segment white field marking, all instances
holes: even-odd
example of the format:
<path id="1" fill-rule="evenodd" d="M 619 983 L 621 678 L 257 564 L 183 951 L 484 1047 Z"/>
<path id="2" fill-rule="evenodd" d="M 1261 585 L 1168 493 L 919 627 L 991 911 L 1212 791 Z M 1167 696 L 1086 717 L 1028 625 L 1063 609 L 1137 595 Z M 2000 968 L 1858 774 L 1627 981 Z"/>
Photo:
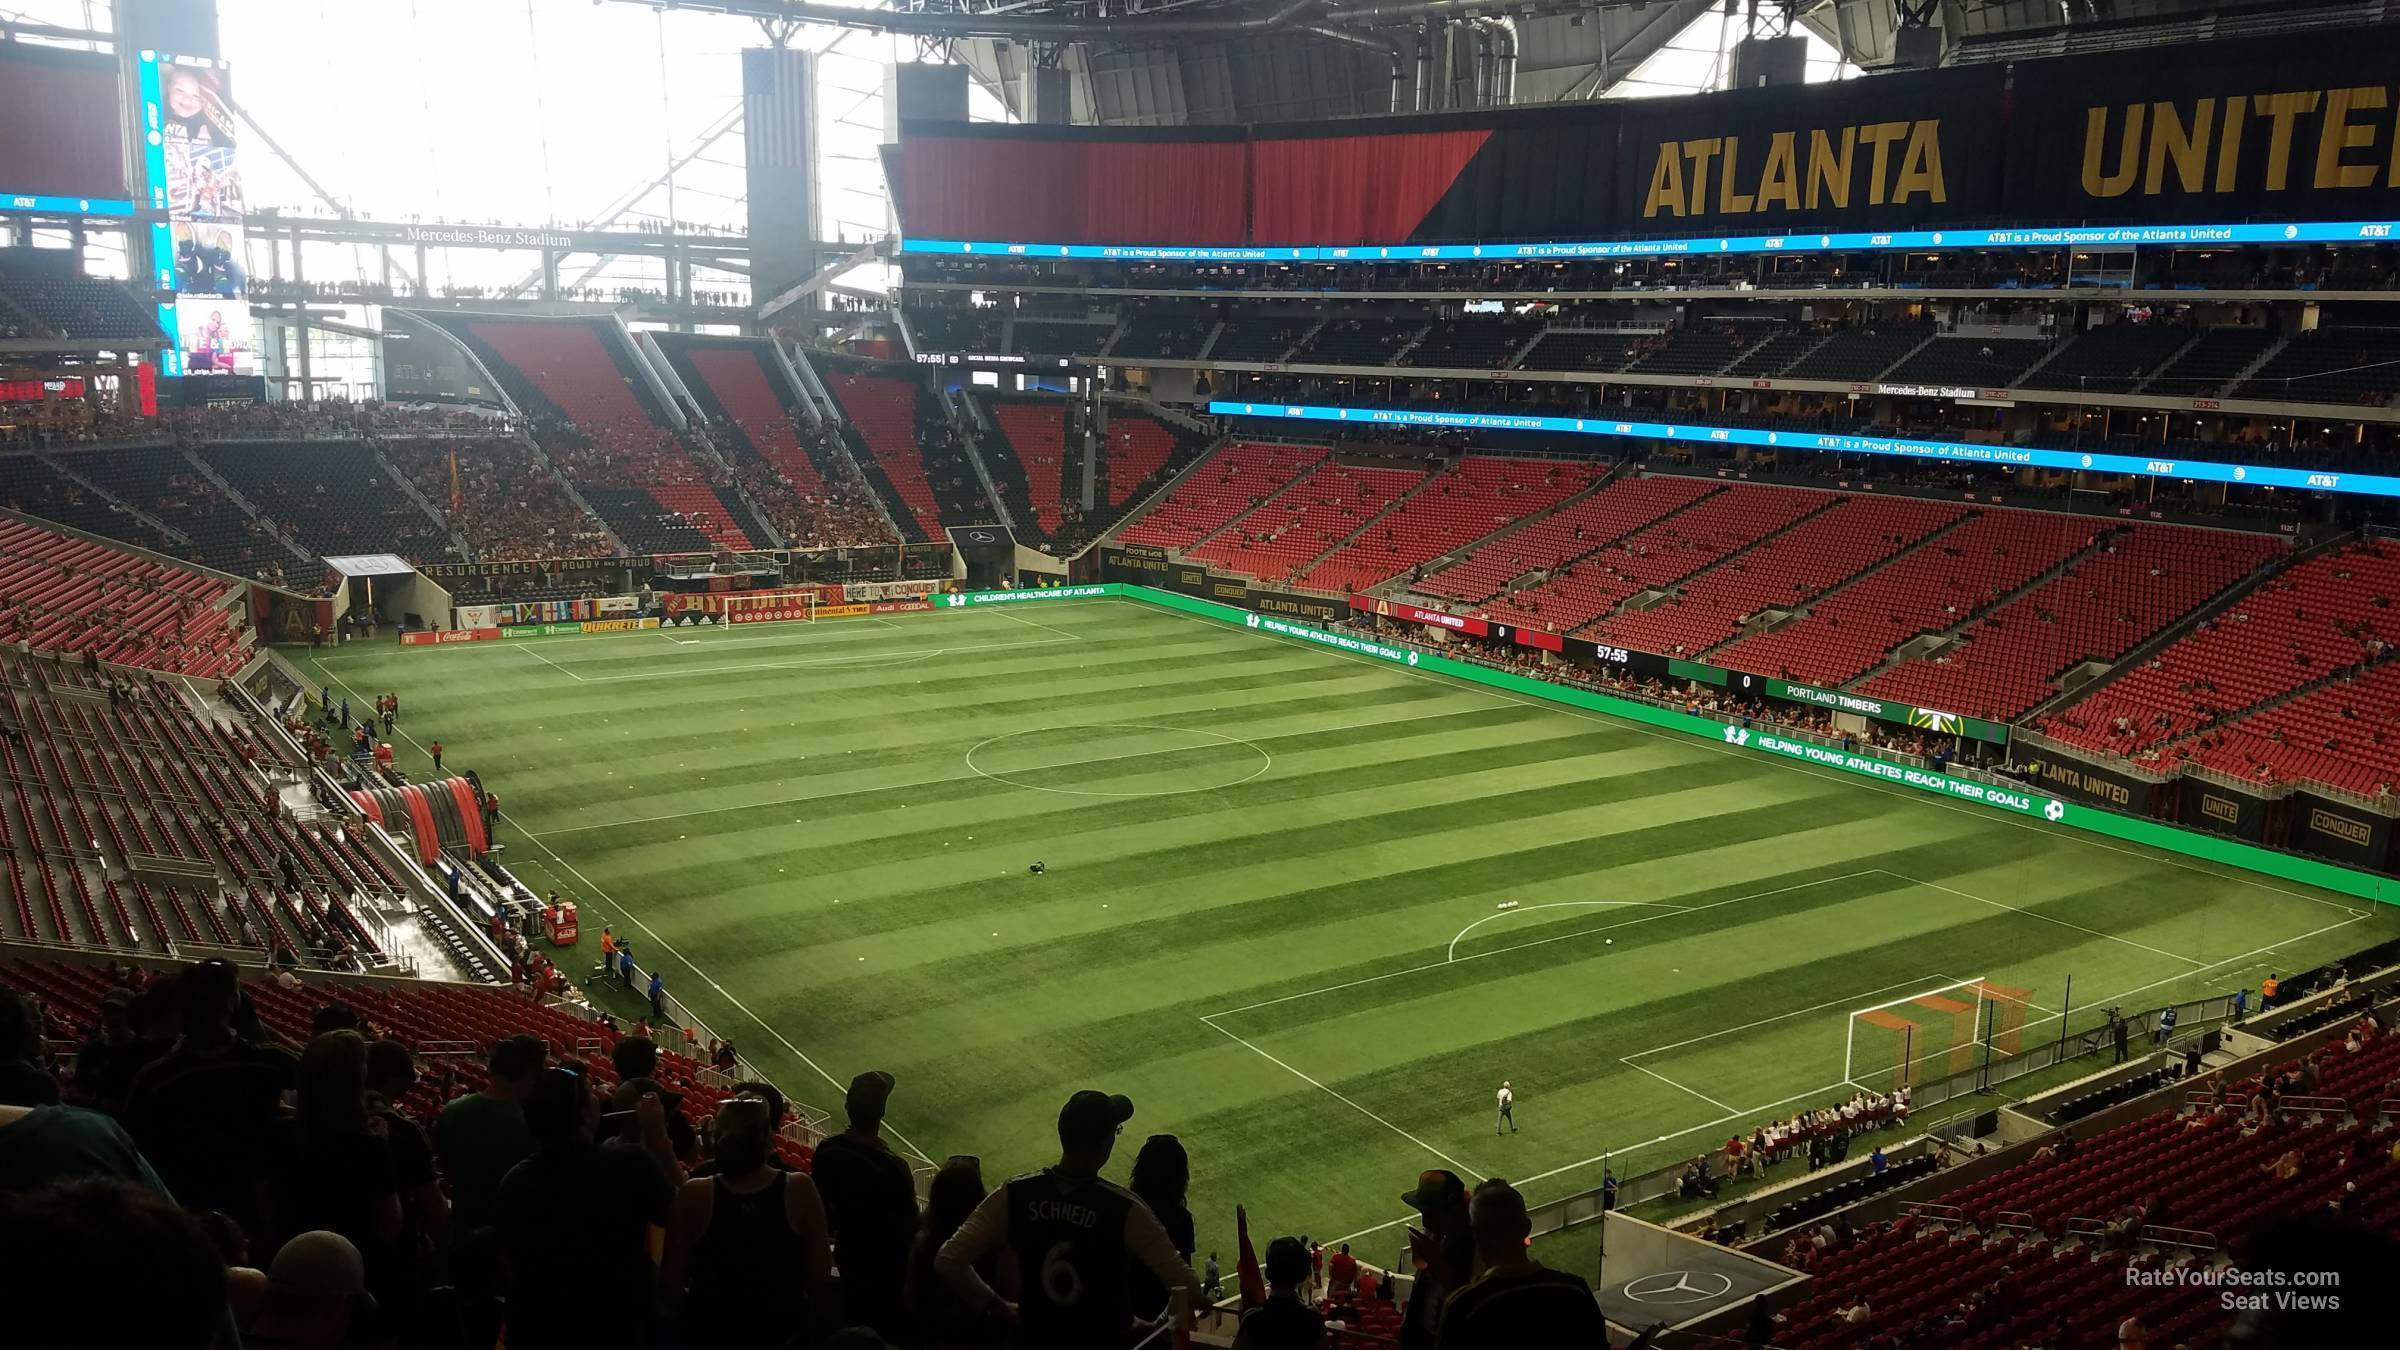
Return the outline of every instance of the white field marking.
<path id="1" fill-rule="evenodd" d="M 1619 1063 L 1708 1103 L 1722 1111 L 1736 1110 L 1722 1101 L 1680 1083 L 1629 1059 L 1621 1058 Z"/>
<path id="2" fill-rule="evenodd" d="M 1691 1127 L 1652 1139 L 1629 1141 L 1628 1147 L 1593 1156 L 1515 1181 L 1520 1188 L 1603 1162 L 1614 1155 L 1708 1131 L 1740 1119 L 1758 1117 L 1781 1106 L 1858 1085 L 1845 1080 L 1740 1111 L 1734 1111 Z M 2195 978 L 2206 971 L 2220 969 L 2341 929 L 2370 918 L 2372 912 L 2352 911 L 2352 917 L 2207 965 L 2196 971 L 2184 972 L 2102 997 L 2091 1006 L 2104 1006 L 2153 989 Z M 1376 1234 L 1414 1221 L 1413 1214 L 1333 1239 L 1335 1245 Z M 2027 1022 L 2020 1032 L 2063 1019 L 2062 1014 L 2053 1013 Z M 1634 1057 L 1647 1057 L 1657 1049 L 1639 1052 Z"/>
<path id="3" fill-rule="evenodd" d="M 1611 900 L 1588 900 L 1545 903 L 1502 910 L 1477 920 L 1460 930 L 1451 941 L 1447 950 L 1445 964 L 1456 960 L 1456 945 L 1470 933 L 1480 926 L 1500 919 L 1547 909 L 1562 908 L 1648 907 L 1687 912 L 1693 907 L 1662 902 L 1621 901 Z"/>
<path id="4" fill-rule="evenodd" d="M 1668 1134 L 1629 1142 L 1628 1146 L 1516 1180 L 1514 1184 L 1520 1188 L 1605 1161 L 1636 1149 L 1670 1141 L 1715 1128 L 1744 1117 L 1755 1117 L 1789 1103 L 1821 1097 L 1852 1085 L 1845 1082 L 1837 1082 L 1745 1110 L 1733 1111 L 1691 1127 Z M 1330 1244 L 1336 1246 L 1417 1221 L 1417 1215 L 1407 1216 L 1329 1240 Z"/>
<path id="5" fill-rule="evenodd" d="M 561 856 L 541 835 L 519 826 L 520 833 L 544 850 L 557 865 L 575 877 L 595 895 L 614 908 L 738 1010 L 834 1087 L 846 1091 L 848 1083 L 837 1079 L 700 968 L 663 939 L 628 907 L 616 901 Z M 920 1159 L 931 1165 L 939 1165 L 893 1127 L 891 1134 Z M 332 680 L 356 696 L 359 692 L 336 674 Z M 424 746 L 408 733 L 401 735 L 423 754 Z"/>
<path id="6" fill-rule="evenodd" d="M 1205 1015 L 1200 1020 L 1243 1047 L 1321 1091 L 1446 1163 L 1461 1174 L 1481 1179 L 1485 1174 L 1465 1164 L 1337 1091 L 1212 1021 Z"/>
<path id="7" fill-rule="evenodd" d="M 1921 880 L 1887 868 L 1875 869 L 1900 880 L 1996 908 L 2016 913 L 2107 940 L 2116 942 L 2204 969 L 2209 965 L 2194 958 L 2027 909 L 1974 895 L 1946 885 Z"/>
<path id="8" fill-rule="evenodd" d="M 520 827 L 520 833 L 539 846 L 561 867 L 576 878 L 591 893 L 641 929 L 649 939 L 692 972 L 729 1004 L 750 1020 L 837 1090 L 847 1091 L 847 1082 L 836 1077 L 661 936 L 629 907 L 617 901 L 565 859 L 540 835 Z M 910 1152 L 929 1165 L 938 1165 L 924 1150 L 915 1145 L 887 1120 L 884 1128 Z"/>
<path id="9" fill-rule="evenodd" d="M 1079 635 L 1068 633 L 1055 627 L 1025 618 L 1003 606 L 992 611 L 1000 617 L 1025 625 L 1053 633 L 1080 639 Z"/>
<path id="10" fill-rule="evenodd" d="M 522 645 L 513 649 L 524 652 L 542 663 L 579 682 L 585 681 L 585 677 L 551 660 L 529 645 Z"/>
<path id="11" fill-rule="evenodd" d="M 1627 719 L 1541 700 L 1533 700 L 1486 689 L 1495 698 L 1586 720 L 1681 745 L 1694 750 L 1735 757 L 1892 796 L 1905 801 L 1967 815 L 1983 821 L 2041 833 L 2046 836 L 2342 910 L 2360 918 L 2368 913 L 2346 904 L 2269 884 L 2249 874 L 2231 875 L 2202 867 L 2170 855 L 2155 855 L 2105 842 L 2082 831 L 2061 829 L 2005 815 L 1981 811 L 1926 794 L 1890 787 L 1871 779 L 1820 769 L 1802 762 L 1723 746 L 1697 737 L 1641 725 Z M 1482 687 L 1436 672 L 1398 665 L 1271 634 L 1259 634 L 1292 646 L 1377 669 L 1473 688 Z M 1102 600 L 1095 603 L 1131 604 L 1151 613 L 1221 629 L 1218 622 L 1125 600 Z"/>
<path id="12" fill-rule="evenodd" d="M 1501 955 L 1689 913 L 1701 912 L 1728 905 L 1875 874 L 1877 869 L 1867 870 L 1788 885 L 1660 914 L 1648 914 L 1631 919 L 1476 952 L 1452 961 L 1430 962 L 1417 966 L 1356 979 L 1210 1013 L 1206 1017 L 1224 1017 L 1284 1003 L 1416 974 L 1454 964 Z"/>
<path id="13" fill-rule="evenodd" d="M 1263 763 L 1247 775 L 1228 783 L 1153 792 L 1111 792 L 1050 787 L 1021 781 L 981 769 L 974 764 L 974 752 L 996 741 L 1058 728 L 1002 733 L 979 741 L 965 752 L 964 762 L 973 774 L 1012 787 L 1067 795 L 1122 799 L 1186 794 L 1193 792 L 1225 790 L 1252 781 L 1273 767 L 1273 755 L 1263 747 L 1247 739 L 1205 730 L 1144 724 L 1081 724 L 1097 728 L 1175 731 L 1215 738 L 1218 744 L 1246 746 L 1262 755 Z M 1176 752 L 1171 750 L 1134 752 L 1106 757 L 1119 760 Z M 1046 772 L 1052 765 L 1012 771 L 1021 775 Z"/>
<path id="14" fill-rule="evenodd" d="M 596 824 L 564 826 L 546 832 L 555 835 L 691 818 L 734 811 L 796 805 L 868 792 L 881 792 L 967 781 L 982 774 L 953 774 L 898 783 L 803 794 L 757 802 L 662 814 Z M 1396 718 L 1379 718 L 1369 722 L 1329 728 L 1315 728 L 1292 735 L 1312 735 L 1460 716 L 1483 711 L 1477 707 Z M 1144 750 L 1130 755 L 1112 755 L 1040 765 L 1020 772 L 1044 772 L 1158 753 Z M 1223 711 L 1213 708 L 1196 710 L 1201 713 Z"/>
<path id="15" fill-rule="evenodd" d="M 1938 972 L 1922 977 L 1898 982 L 1752 1021 L 1634 1052 L 1624 1058 L 1628 1060 L 1643 1058 L 1810 1013 L 1850 1004 L 1855 999 L 1885 992 L 1891 989 L 1922 985 L 1929 980 L 1949 981 L 1947 975 Z"/>
<path id="16" fill-rule="evenodd" d="M 861 666 L 887 668 L 916 663 L 948 655 L 1061 644 L 1082 639 L 1070 637 L 970 645 L 962 647 L 935 648 L 895 655 L 887 653 L 865 653 L 849 656 L 833 656 L 691 668 L 679 667 L 673 669 L 584 678 L 591 683 L 606 683 L 670 679 L 758 670 L 797 669 L 830 666 Z"/>

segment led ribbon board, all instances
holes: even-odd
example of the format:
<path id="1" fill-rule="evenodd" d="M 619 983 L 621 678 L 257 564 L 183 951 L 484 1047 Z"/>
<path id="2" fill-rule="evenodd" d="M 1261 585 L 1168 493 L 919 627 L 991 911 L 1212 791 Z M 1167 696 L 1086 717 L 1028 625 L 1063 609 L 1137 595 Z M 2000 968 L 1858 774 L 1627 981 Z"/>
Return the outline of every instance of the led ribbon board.
<path id="1" fill-rule="evenodd" d="M 1213 400 L 1207 405 L 1211 414 L 1278 419 L 1492 431 L 1525 431 L 1711 443 L 1776 449 L 1889 456 L 2013 467 L 2031 467 L 2381 497 L 2400 497 L 2400 477 L 2014 446 L 1940 442 L 1892 437 L 1538 415 L 1341 407 Z"/>
<path id="2" fill-rule="evenodd" d="M 2400 238 L 2400 221 L 2354 221 L 2269 224 L 2164 225 L 1809 233 L 1633 240 L 1325 246 L 1078 244 L 907 238 L 900 245 L 903 254 L 1204 264 L 1238 262 L 1312 262 L 1405 265 L 1425 262 L 1538 261 L 1676 256 L 1719 256 L 1938 249 L 2002 250 L 2074 247 L 2187 247 L 2208 245 L 2386 243 Z"/>

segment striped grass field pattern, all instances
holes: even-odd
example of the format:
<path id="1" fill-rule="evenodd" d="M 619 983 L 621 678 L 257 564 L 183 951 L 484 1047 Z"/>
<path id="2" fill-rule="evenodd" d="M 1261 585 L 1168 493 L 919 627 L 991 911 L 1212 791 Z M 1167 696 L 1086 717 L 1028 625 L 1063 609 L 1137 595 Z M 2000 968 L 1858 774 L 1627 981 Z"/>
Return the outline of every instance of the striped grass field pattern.
<path id="1" fill-rule="evenodd" d="M 425 773 L 424 741 L 502 794 L 504 860 L 531 884 L 581 900 L 587 949 L 607 921 L 692 1009 L 801 1100 L 838 1109 L 841 1082 L 869 1067 L 897 1074 L 890 1126 L 917 1155 L 980 1154 L 988 1181 L 1053 1159 L 1057 1107 L 1082 1086 L 1129 1094 L 1138 1106 L 1111 1172 L 1121 1178 L 1142 1135 L 1172 1131 L 1190 1148 L 1202 1245 L 1231 1257 L 1232 1204 L 1245 1202 L 1264 1231 L 1360 1238 L 1362 1255 L 1391 1259 L 1401 1192 L 1424 1166 L 1517 1179 L 1537 1202 L 1597 1185 L 1604 1153 L 1625 1173 L 1690 1155 L 1755 1121 L 1841 1098 L 1851 1013 L 1976 981 L 2026 993 L 2029 1036 L 2053 1035 L 2069 977 L 2076 1009 L 2157 1007 L 2315 963 L 2400 933 L 2400 914 L 1411 670 L 1114 599 L 795 624 L 348 651 L 303 663 L 362 705 L 386 688 L 403 695 L 402 765 Z M 1494 1092 L 1513 1083 L 1519 1133 L 1494 1135 Z"/>

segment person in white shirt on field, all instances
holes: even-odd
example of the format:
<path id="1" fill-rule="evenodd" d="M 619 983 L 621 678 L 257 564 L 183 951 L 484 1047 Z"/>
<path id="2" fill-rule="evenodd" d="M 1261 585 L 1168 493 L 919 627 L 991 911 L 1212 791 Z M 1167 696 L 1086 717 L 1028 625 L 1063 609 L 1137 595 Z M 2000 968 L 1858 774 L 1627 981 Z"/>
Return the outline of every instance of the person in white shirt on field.
<path id="1" fill-rule="evenodd" d="M 1514 1096 L 1510 1083 L 1504 1080 L 1497 1092 L 1497 1114 L 1495 1134 L 1502 1133 L 1501 1126 L 1505 1126 L 1507 1132 L 1517 1132 L 1517 1127 L 1513 1118 L 1513 1108 Z"/>

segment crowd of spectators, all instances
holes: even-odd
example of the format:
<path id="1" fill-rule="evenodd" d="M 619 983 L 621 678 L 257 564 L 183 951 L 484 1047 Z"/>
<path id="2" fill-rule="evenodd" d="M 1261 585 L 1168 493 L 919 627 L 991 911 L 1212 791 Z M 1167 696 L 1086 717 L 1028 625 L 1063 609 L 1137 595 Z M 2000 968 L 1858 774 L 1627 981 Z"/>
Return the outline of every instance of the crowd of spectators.
<path id="1" fill-rule="evenodd" d="M 413 437 L 384 445 L 386 457 L 443 516 L 450 529 L 464 535 L 478 561 L 601 557 L 614 551 L 605 528 L 581 508 L 538 455 L 516 440 L 498 439 L 457 442 Z M 456 491 L 453 495 L 452 464 L 456 462 Z"/>

